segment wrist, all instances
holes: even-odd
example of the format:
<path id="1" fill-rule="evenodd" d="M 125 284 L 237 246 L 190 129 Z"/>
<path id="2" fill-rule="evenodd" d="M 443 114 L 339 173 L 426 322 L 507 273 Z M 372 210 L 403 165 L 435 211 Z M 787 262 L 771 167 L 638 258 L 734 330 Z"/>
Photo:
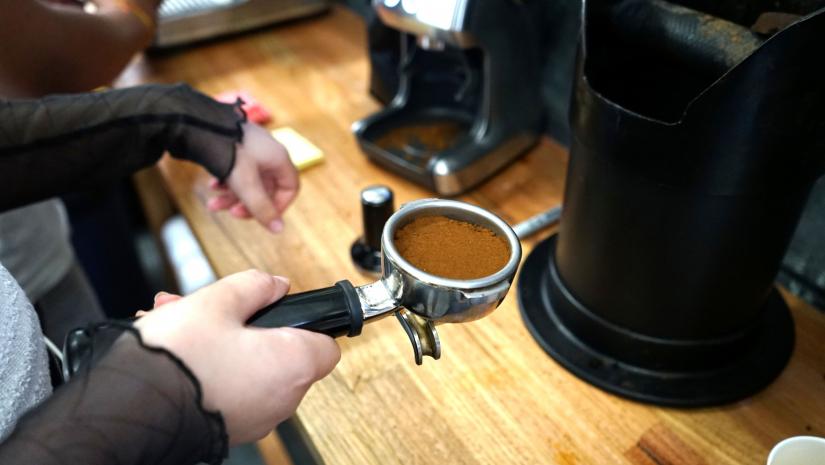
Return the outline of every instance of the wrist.
<path id="1" fill-rule="evenodd" d="M 95 358 L 87 361 L 69 383 L 57 390 L 48 403 L 69 399 L 75 408 L 51 410 L 47 420 L 52 425 L 62 425 L 59 429 L 52 428 L 45 441 L 57 449 L 100 454 L 97 448 L 77 448 L 76 444 L 117 444 L 117 463 L 151 463 L 159 465 L 202 462 L 219 463 L 226 455 L 228 439 L 223 418 L 220 413 L 210 411 L 204 407 L 200 382 L 193 372 L 174 352 L 145 342 L 141 333 L 126 322 L 111 321 L 90 326 L 86 331 L 89 345 L 85 352 Z M 98 463 L 78 456 L 72 463 Z M 117 387 L 117 395 L 111 395 L 112 385 Z"/>
<path id="2" fill-rule="evenodd" d="M 147 337 L 147 332 L 140 329 L 139 320 L 130 328 L 126 329 L 109 355 L 112 359 L 107 362 L 116 367 L 127 366 L 143 374 L 155 374 L 151 378 L 151 388 L 156 391 L 176 394 L 172 403 L 172 410 L 166 413 L 170 417 L 178 417 L 178 425 L 183 425 L 178 438 L 187 437 L 193 442 L 188 449 L 194 451 L 199 463 L 217 464 L 227 457 L 229 441 L 223 416 L 219 411 L 208 406 L 204 399 L 203 386 L 199 377 L 180 356 L 181 352 L 169 338 L 159 338 Z M 199 434 L 192 434 L 195 429 Z M 170 394 L 169 399 L 174 397 Z"/>

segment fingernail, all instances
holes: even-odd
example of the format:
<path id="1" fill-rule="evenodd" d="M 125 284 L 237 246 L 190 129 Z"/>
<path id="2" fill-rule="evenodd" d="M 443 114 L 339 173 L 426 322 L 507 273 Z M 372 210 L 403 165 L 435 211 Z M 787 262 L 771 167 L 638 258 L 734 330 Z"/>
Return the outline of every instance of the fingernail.
<path id="1" fill-rule="evenodd" d="M 269 223 L 269 229 L 274 233 L 279 233 L 283 230 L 284 226 L 283 220 L 281 219 L 276 219 Z"/>
<path id="2" fill-rule="evenodd" d="M 286 286 L 290 286 L 290 281 L 288 278 L 280 276 L 274 276 L 273 274 L 273 278 L 280 281 L 286 285 Z"/>
<path id="3" fill-rule="evenodd" d="M 168 293 L 164 291 L 159 291 L 161 292 L 156 293 L 153 299 L 155 301 L 159 300 L 157 299 L 163 296 L 168 295 Z"/>

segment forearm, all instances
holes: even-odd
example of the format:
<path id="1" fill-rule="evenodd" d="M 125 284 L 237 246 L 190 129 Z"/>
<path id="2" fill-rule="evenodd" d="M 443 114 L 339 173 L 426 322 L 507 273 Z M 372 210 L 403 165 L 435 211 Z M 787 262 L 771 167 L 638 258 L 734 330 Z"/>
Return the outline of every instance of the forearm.
<path id="1" fill-rule="evenodd" d="M 67 384 L 57 389 L 52 397 L 19 420 L 16 429 L 0 447 L 0 463 L 7 465 L 39 464 L 44 465 L 181 465 L 200 463 L 219 463 L 226 454 L 227 438 L 220 414 L 205 411 L 202 406 L 199 383 L 183 363 L 167 352 L 142 346 L 132 329 L 128 333 L 120 335 L 112 348 L 93 368 L 81 371 Z"/>
<path id="2" fill-rule="evenodd" d="M 167 86 L 153 85 L 88 94 L 53 96 L 37 100 L 0 101 L 0 210 L 13 208 L 56 195 L 109 183 L 157 161 L 166 149 L 175 157 L 199 163 L 218 179 L 224 179 L 233 168 L 236 145 L 243 136 L 241 125 L 245 116 L 234 106 L 219 103 L 183 85 Z"/>
<path id="3" fill-rule="evenodd" d="M 0 3 L 0 43 L 4 44 L 0 49 L 0 96 L 32 97 L 53 93 L 86 91 L 109 83 L 122 71 L 134 54 L 150 44 L 154 33 L 133 14 L 105 3 L 98 14 L 85 14 L 80 8 L 46 3 L 35 0 L 5 0 Z M 155 15 L 153 6 L 142 7 L 151 15 Z"/>

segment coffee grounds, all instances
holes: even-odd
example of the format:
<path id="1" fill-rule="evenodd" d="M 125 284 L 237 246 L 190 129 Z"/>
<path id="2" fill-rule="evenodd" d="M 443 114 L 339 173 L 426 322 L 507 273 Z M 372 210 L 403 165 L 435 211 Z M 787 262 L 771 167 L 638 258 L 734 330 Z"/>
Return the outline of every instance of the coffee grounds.
<path id="1" fill-rule="evenodd" d="M 462 133 L 462 127 L 454 122 L 435 122 L 431 123 L 414 124 L 392 128 L 377 139 L 376 144 L 383 149 L 431 155 L 445 150 L 451 147 Z"/>
<path id="2" fill-rule="evenodd" d="M 505 266 L 510 256 L 509 247 L 506 240 L 487 228 L 442 216 L 423 216 L 416 219 L 402 227 L 396 232 L 394 243 L 401 256 L 417 268 L 438 276 L 454 279 L 475 279 L 493 274 Z"/>

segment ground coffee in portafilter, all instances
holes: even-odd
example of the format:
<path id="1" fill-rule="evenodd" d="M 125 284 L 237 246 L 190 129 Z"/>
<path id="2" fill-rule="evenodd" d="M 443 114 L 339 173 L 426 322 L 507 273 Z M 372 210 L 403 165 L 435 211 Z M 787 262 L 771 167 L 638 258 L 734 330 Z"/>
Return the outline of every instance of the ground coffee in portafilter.
<path id="1" fill-rule="evenodd" d="M 394 243 L 401 256 L 417 268 L 437 276 L 454 279 L 475 279 L 493 274 L 505 266 L 510 256 L 510 251 L 506 240 L 489 229 L 470 223 L 453 219 L 443 216 L 423 216 L 416 219 L 400 228 L 395 234 Z"/>

